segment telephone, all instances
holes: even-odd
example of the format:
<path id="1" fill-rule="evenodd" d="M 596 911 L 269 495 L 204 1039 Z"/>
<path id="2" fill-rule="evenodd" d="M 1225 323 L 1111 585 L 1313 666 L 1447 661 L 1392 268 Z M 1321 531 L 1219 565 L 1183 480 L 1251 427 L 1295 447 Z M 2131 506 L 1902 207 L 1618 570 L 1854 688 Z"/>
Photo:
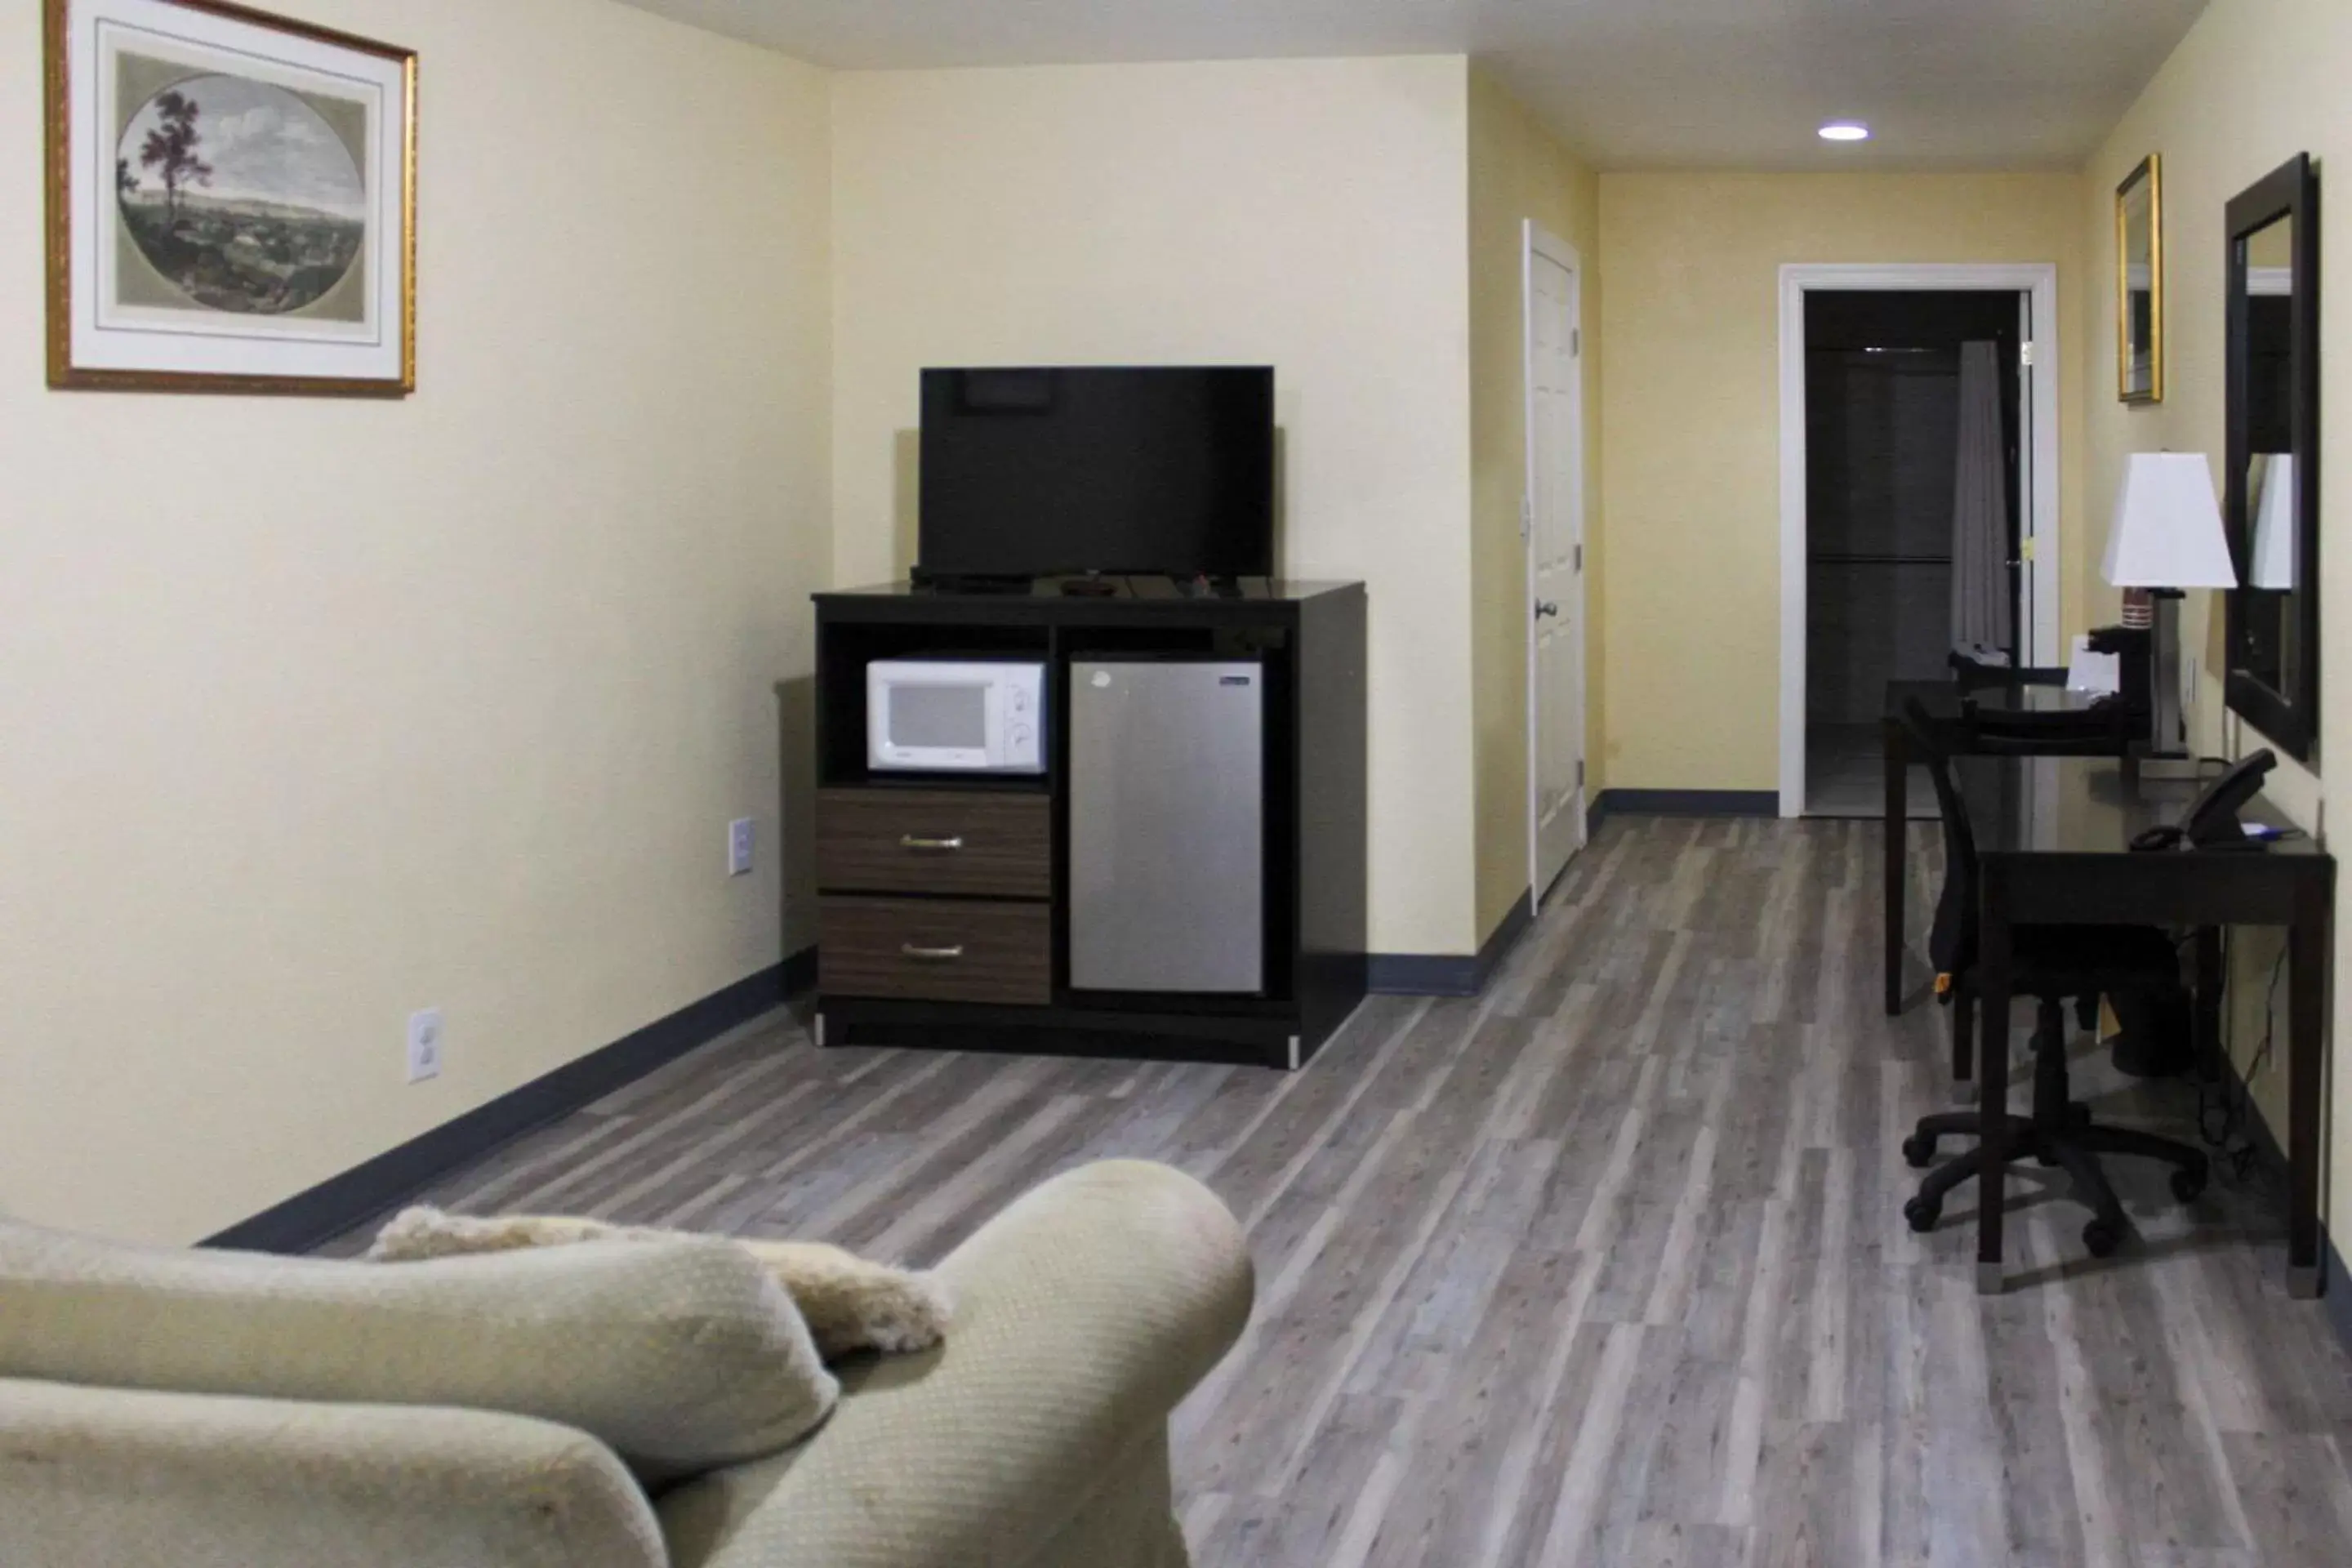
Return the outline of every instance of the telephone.
<path id="1" fill-rule="evenodd" d="M 2276 755 L 2266 747 L 2242 760 L 2214 780 L 2189 806 L 2181 824 L 2163 826 L 2143 831 L 2131 841 L 2133 850 L 2158 851 L 2187 847 L 2197 849 L 2241 849 L 2260 847 L 2246 836 L 2237 813 L 2260 792 L 2263 779 L 2276 765 Z"/>

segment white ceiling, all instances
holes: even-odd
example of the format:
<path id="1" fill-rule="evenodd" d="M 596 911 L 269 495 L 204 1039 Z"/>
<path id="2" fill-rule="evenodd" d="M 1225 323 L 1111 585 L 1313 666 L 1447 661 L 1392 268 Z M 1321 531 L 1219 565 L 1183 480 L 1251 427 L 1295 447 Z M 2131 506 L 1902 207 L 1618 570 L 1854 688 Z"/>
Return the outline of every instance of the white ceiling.
<path id="1" fill-rule="evenodd" d="M 2207 0 L 626 0 L 631 4 L 832 67 L 856 68 L 1459 52 L 1475 54 L 1588 158 L 1604 167 L 1801 168 L 2074 168 L 2089 154 L 2203 9 Z M 1865 119 L 1876 133 L 1869 143 L 1832 148 L 1812 134 L 1822 120 Z"/>

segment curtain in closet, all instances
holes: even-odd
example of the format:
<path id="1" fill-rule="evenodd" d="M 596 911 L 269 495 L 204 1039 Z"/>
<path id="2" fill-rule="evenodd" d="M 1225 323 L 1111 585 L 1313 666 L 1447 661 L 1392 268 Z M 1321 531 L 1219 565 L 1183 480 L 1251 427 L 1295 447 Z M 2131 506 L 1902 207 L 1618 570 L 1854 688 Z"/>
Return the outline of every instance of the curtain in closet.
<path id="1" fill-rule="evenodd" d="M 1953 524 L 1951 624 L 1955 648 L 1987 662 L 2005 662 L 2013 638 L 2013 610 L 2008 565 L 2009 503 L 2000 379 L 2001 359 L 1996 342 L 1972 342 L 1963 344 L 1960 356 L 1958 444 Z"/>

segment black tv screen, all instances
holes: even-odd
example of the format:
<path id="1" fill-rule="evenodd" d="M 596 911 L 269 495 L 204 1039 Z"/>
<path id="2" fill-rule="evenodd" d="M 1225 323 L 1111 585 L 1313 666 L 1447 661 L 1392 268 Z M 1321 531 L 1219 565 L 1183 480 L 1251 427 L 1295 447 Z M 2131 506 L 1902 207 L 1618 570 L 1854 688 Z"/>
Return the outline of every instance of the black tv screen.
<path id="1" fill-rule="evenodd" d="M 1087 573 L 1228 576 L 1272 574 L 1275 474 L 1274 372 L 1265 367 L 933 369 L 922 373 L 919 567 L 927 577 L 1026 577 Z"/>

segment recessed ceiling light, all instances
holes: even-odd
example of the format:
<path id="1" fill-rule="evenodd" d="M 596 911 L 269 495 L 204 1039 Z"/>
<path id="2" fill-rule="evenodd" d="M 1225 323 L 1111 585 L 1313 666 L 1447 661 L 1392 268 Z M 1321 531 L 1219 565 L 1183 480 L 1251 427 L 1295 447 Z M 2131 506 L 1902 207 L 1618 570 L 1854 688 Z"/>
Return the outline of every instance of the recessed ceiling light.
<path id="1" fill-rule="evenodd" d="M 1832 121 L 1820 126 L 1818 133 L 1822 139 L 1833 142 L 1861 142 L 1868 139 L 1871 133 L 1867 126 L 1856 121 Z"/>

